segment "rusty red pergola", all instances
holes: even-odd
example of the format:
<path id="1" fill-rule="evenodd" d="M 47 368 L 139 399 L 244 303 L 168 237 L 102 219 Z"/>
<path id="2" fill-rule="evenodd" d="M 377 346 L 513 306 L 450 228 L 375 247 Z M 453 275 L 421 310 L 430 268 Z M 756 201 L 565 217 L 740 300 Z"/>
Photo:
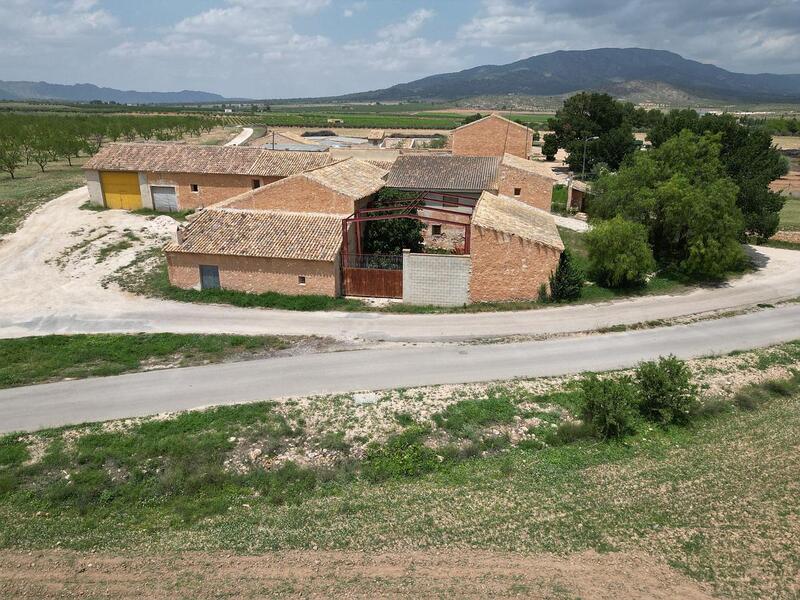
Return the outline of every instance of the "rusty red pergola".
<path id="1" fill-rule="evenodd" d="M 470 254 L 470 234 L 471 212 L 467 213 L 440 207 L 430 206 L 424 203 L 431 202 L 436 202 L 448 207 L 475 208 L 472 204 L 461 203 L 462 200 L 476 201 L 471 197 L 462 195 L 429 191 L 420 193 L 416 198 L 404 199 L 409 204 L 401 204 L 379 207 L 357 209 L 354 213 L 342 221 L 342 254 L 347 257 L 350 253 L 348 231 L 350 224 L 355 224 L 356 242 L 356 254 L 362 254 L 361 223 L 373 221 L 403 219 L 415 220 L 440 224 L 456 225 L 464 228 L 464 254 Z M 421 210 L 442 216 L 435 216 L 421 215 L 414 211 Z M 458 216 L 462 220 L 456 220 L 452 215 Z M 429 193 L 440 197 L 430 197 Z"/>

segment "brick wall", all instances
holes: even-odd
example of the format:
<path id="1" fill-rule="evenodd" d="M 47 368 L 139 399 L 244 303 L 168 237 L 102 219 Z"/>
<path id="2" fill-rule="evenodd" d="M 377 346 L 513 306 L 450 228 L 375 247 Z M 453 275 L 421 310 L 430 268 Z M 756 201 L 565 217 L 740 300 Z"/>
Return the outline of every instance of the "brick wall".
<path id="1" fill-rule="evenodd" d="M 531 142 L 531 132 L 526 128 L 510 123 L 503 119 L 490 117 L 455 130 L 452 136 L 453 155 L 478 156 L 501 156 L 507 153 L 523 158 L 528 158 Z"/>
<path id="2" fill-rule="evenodd" d="M 261 177 L 245 175 L 225 175 L 174 173 L 147 173 L 147 181 L 150 186 L 175 186 L 179 210 L 183 210 L 208 206 L 233 197 L 253 189 L 253 180 L 258 179 L 263 186 L 282 178 L 276 177 Z M 191 192 L 191 184 L 198 184 L 198 192 Z"/>
<path id="3" fill-rule="evenodd" d="M 469 300 L 470 256 L 460 255 L 416 254 L 405 251 L 403 255 L 403 302 L 409 304 L 447 306 L 459 306 L 467 304 Z"/>
<path id="4" fill-rule="evenodd" d="M 515 236 L 506 235 L 484 228 L 472 226 L 471 237 L 472 274 L 470 281 L 470 302 L 489 301 L 532 300 L 537 298 L 540 285 L 548 283 L 549 277 L 557 266 L 561 251 L 543 245 L 523 240 Z"/>
<path id="5" fill-rule="evenodd" d="M 499 194 L 510 196 L 524 203 L 541 209 L 550 212 L 551 208 L 552 192 L 554 181 L 540 175 L 506 165 L 501 165 L 499 170 L 498 185 Z M 515 194 L 515 188 L 520 188 L 520 195 Z"/>
<path id="6" fill-rule="evenodd" d="M 300 212 L 316 212 L 336 214 L 353 214 L 356 204 L 361 206 L 366 204 L 367 198 L 356 202 L 351 197 L 341 194 L 303 176 L 293 176 L 274 183 L 266 187 L 261 191 L 231 205 L 237 208 L 282 210 Z"/>
<path id="7" fill-rule="evenodd" d="M 219 267 L 220 283 L 222 288 L 253 293 L 272 291 L 292 295 L 317 294 L 337 297 L 339 293 L 339 277 L 338 260 L 329 262 L 286 259 L 276 259 L 230 256 L 194 254 L 167 252 L 167 261 L 170 284 L 186 289 L 199 288 L 200 282 L 200 265 L 215 265 Z M 298 276 L 306 276 L 306 285 L 299 285 Z"/>

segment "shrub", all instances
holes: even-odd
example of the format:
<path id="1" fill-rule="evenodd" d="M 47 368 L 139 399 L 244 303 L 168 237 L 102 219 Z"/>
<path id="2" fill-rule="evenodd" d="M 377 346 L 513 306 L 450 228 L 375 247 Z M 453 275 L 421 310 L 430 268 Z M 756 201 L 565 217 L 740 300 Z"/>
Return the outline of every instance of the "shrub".
<path id="1" fill-rule="evenodd" d="M 640 400 L 639 404 L 640 412 L 649 420 L 666 425 L 673 423 L 685 424 L 690 421 L 698 406 L 696 388 L 691 382 L 691 372 L 684 362 L 671 355 L 655 361 L 642 362 L 636 369 L 636 378 L 639 388 Z"/>
<path id="2" fill-rule="evenodd" d="M 593 436 L 595 432 L 593 428 L 589 423 L 572 421 L 565 421 L 556 428 L 545 433 L 544 438 L 545 443 L 550 446 L 559 446 L 569 444 L 579 440 L 588 438 Z"/>
<path id="3" fill-rule="evenodd" d="M 581 292 L 583 285 L 583 274 L 576 266 L 569 250 L 565 249 L 560 256 L 558 265 L 556 271 L 550 275 L 550 297 L 552 301 L 556 302 L 572 300 L 580 298 Z"/>
<path id="4" fill-rule="evenodd" d="M 455 436 L 464 437 L 474 437 L 480 429 L 490 424 L 508 422 L 512 421 L 516 412 L 514 405 L 509 399 L 502 397 L 490 397 L 485 399 L 475 400 L 464 400 L 448 406 L 440 413 L 433 415 L 433 420 L 438 427 Z"/>
<path id="5" fill-rule="evenodd" d="M 600 379 L 595 376 L 591 376 L 581 382 L 581 388 L 584 396 L 581 417 L 584 422 L 591 427 L 597 435 L 605 439 L 621 437 L 634 432 L 636 417 L 636 390 L 629 378 L 613 379 Z"/>
<path id="6" fill-rule="evenodd" d="M 391 438 L 383 445 L 373 445 L 368 448 L 362 467 L 362 473 L 366 479 L 372 482 L 378 482 L 391 479 L 398 479 L 418 476 L 435 470 L 440 463 L 436 452 L 422 444 L 421 438 L 428 430 L 419 426 L 415 426 Z"/>
<path id="7" fill-rule="evenodd" d="M 643 284 L 648 274 L 656 268 L 652 251 L 648 243 L 647 229 L 642 225 L 618 216 L 608 221 L 597 223 L 587 235 L 590 277 L 603 286 L 614 288 L 628 287 Z"/>

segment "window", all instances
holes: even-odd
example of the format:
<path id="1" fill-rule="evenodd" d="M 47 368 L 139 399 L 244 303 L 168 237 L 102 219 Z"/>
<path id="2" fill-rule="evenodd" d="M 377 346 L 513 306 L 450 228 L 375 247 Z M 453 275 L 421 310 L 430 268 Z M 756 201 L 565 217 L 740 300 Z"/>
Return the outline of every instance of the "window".
<path id="1" fill-rule="evenodd" d="M 191 193 L 192 192 L 199 192 L 199 186 L 200 185 L 192 183 L 194 184 L 190 184 Z"/>
<path id="2" fill-rule="evenodd" d="M 520 196 L 521 194 L 521 188 L 514 188 L 514 196 Z"/>
<path id="3" fill-rule="evenodd" d="M 432 235 L 441 235 L 442 231 L 442 226 L 438 224 L 434 224 L 433 226 L 432 224 Z"/>
<path id="4" fill-rule="evenodd" d="M 298 276 L 298 284 L 301 285 L 306 285 L 306 276 L 300 275 L 302 276 Z"/>
<path id="5" fill-rule="evenodd" d="M 257 189 L 261 186 L 261 182 L 260 179 L 253 179 L 252 182 L 252 189 Z"/>
<path id="6" fill-rule="evenodd" d="M 220 283 L 219 270 L 218 266 L 204 265 L 200 265 L 200 282 L 202 290 L 211 289 L 216 289 L 220 288 Z"/>

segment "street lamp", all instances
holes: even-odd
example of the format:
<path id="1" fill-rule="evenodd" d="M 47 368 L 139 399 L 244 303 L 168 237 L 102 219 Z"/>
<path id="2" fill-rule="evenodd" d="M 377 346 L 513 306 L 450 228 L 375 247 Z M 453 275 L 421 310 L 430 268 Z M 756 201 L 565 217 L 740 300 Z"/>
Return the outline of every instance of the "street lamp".
<path id="1" fill-rule="evenodd" d="M 599 139 L 598 135 L 584 138 L 583 160 L 582 173 L 582 180 L 585 180 L 586 156 L 588 144 L 589 141 L 593 141 Z"/>

